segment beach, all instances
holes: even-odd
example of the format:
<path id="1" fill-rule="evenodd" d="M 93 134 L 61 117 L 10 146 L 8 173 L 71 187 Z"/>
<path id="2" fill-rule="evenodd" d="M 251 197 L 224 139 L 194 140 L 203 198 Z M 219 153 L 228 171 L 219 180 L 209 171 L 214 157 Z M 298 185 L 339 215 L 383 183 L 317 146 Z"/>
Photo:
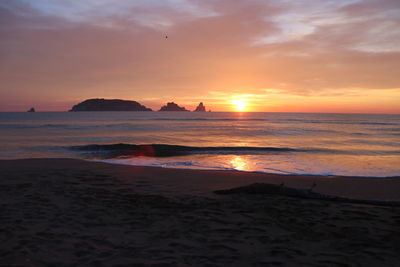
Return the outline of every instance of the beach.
<path id="1" fill-rule="evenodd" d="M 0 161 L 1 225 L 0 266 L 398 266 L 400 262 L 400 208 L 397 204 L 400 199 L 400 178 L 376 178 L 288 175 L 276 175 L 235 171 L 219 171 L 189 170 L 120 165 L 74 159 L 23 159 Z M 388 205 L 370 205 L 294 197 L 281 194 L 248 194 L 244 193 L 221 195 L 213 191 L 246 186 L 255 183 L 271 184 L 349 199 L 382 201 Z"/>

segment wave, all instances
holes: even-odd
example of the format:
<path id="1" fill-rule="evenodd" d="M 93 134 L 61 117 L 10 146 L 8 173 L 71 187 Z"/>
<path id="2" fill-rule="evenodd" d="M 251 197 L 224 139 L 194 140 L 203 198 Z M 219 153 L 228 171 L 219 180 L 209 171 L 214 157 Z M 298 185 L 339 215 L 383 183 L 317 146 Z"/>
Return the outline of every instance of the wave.
<path id="1" fill-rule="evenodd" d="M 298 119 L 281 119 L 277 120 L 272 118 L 207 118 L 201 117 L 203 118 L 184 117 L 186 118 L 153 118 L 149 120 L 158 121 L 225 121 L 229 122 L 238 121 L 257 121 L 273 123 L 282 124 L 290 123 L 313 124 L 348 124 L 355 125 L 353 124 L 364 125 L 373 125 L 392 126 L 396 126 L 400 125 L 399 123 L 395 122 L 374 122 L 350 120 L 351 121 L 341 119 L 335 120 L 320 120 Z"/>
<path id="2" fill-rule="evenodd" d="M 122 143 L 118 144 L 96 144 L 77 146 L 70 146 L 69 149 L 82 152 L 87 153 L 106 158 L 121 157 L 127 156 L 128 157 L 144 156 L 151 157 L 164 157 L 179 156 L 197 154 L 236 155 L 259 155 L 275 153 L 311 152 L 317 152 L 334 153 L 334 150 L 324 149 L 300 149 L 281 147 L 237 147 L 231 146 L 201 147 L 174 145 L 160 144 L 127 144 Z"/>
<path id="3" fill-rule="evenodd" d="M 373 128 L 368 130 L 371 130 L 376 131 L 391 132 L 400 132 L 400 127 L 395 127 L 397 128 Z"/>
<path id="4" fill-rule="evenodd" d="M 79 123 L 62 124 L 57 123 L 53 124 L 0 124 L 0 130 L 17 129 L 43 129 L 47 128 L 52 129 L 78 130 L 104 128 L 128 128 L 133 129 L 140 128 L 140 125 L 136 124 L 128 123 L 98 123 L 100 124 L 89 123 L 85 124 Z"/>
<path id="5" fill-rule="evenodd" d="M 74 129 L 82 129 L 82 125 L 76 124 L 0 124 L 0 129 L 38 129 L 45 128 Z M 99 127 L 96 125 L 88 125 L 88 127 L 92 126 L 93 127 Z"/>
<path id="6" fill-rule="evenodd" d="M 120 143 L 116 144 L 95 144 L 76 146 L 62 147 L 66 149 L 85 153 L 87 157 L 106 158 L 133 157 L 145 156 L 146 157 L 166 157 L 192 155 L 198 154 L 221 155 L 266 155 L 292 153 L 326 154 L 347 155 L 400 155 L 400 151 L 396 150 L 342 150 L 323 148 L 299 148 L 277 147 L 256 147 L 234 146 L 197 147 L 195 146 L 170 145 L 166 144 L 131 144 Z"/>
<path id="7" fill-rule="evenodd" d="M 268 119 L 264 119 L 260 118 L 261 119 L 255 118 L 155 118 L 150 120 L 159 121 L 264 121 L 268 122 L 272 120 Z"/>

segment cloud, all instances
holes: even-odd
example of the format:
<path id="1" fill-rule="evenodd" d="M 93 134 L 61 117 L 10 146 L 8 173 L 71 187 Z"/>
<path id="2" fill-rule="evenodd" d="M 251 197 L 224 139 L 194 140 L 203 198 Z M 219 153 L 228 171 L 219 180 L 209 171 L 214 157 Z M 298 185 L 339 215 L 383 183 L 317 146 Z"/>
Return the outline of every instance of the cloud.
<path id="1" fill-rule="evenodd" d="M 210 91 L 234 92 L 238 94 L 261 94 L 266 87 L 294 95 L 319 95 L 334 91 L 340 94 L 351 88 L 361 88 L 366 92 L 373 89 L 391 89 L 400 88 L 400 5 L 398 1 L 387 0 L 373 1 L 318 1 L 306 0 L 294 2 L 221 0 L 123 1 L 64 1 L 37 0 L 33 1 L 5 0 L 0 3 L 0 91 L 5 101 L 27 95 L 41 99 L 64 99 L 71 102 L 82 98 L 99 96 L 110 97 L 151 98 L 165 94 L 183 98 L 192 95 L 205 95 Z"/>

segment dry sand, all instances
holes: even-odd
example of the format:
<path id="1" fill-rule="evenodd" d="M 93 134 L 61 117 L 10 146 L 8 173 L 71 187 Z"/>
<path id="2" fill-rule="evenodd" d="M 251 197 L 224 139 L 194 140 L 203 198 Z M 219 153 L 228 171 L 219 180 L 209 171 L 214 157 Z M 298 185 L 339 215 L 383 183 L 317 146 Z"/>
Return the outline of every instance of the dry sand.
<path id="1" fill-rule="evenodd" d="M 400 178 L 382 179 L 304 176 L 286 176 L 224 171 L 202 171 L 123 166 L 69 159 L 28 159 L 24 160 L 0 161 L 0 266 L 400 266 L 400 208 L 395 206 L 360 205 L 303 199 L 279 195 L 249 195 L 245 194 L 217 195 L 212 191 L 259 183 L 273 183 L 295 188 L 308 188 L 315 182 L 315 192 L 350 198 L 400 201 Z"/>

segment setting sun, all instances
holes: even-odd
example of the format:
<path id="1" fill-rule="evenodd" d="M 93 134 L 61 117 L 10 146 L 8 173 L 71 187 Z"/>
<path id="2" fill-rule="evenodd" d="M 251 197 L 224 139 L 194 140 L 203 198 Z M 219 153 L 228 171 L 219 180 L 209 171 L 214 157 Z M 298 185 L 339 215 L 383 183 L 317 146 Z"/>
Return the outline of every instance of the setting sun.
<path id="1" fill-rule="evenodd" d="M 246 100 L 240 99 L 235 99 L 237 100 L 233 100 L 232 103 L 235 107 L 235 108 L 237 111 L 241 111 L 241 112 L 246 110 L 247 105 L 248 105 Z"/>

